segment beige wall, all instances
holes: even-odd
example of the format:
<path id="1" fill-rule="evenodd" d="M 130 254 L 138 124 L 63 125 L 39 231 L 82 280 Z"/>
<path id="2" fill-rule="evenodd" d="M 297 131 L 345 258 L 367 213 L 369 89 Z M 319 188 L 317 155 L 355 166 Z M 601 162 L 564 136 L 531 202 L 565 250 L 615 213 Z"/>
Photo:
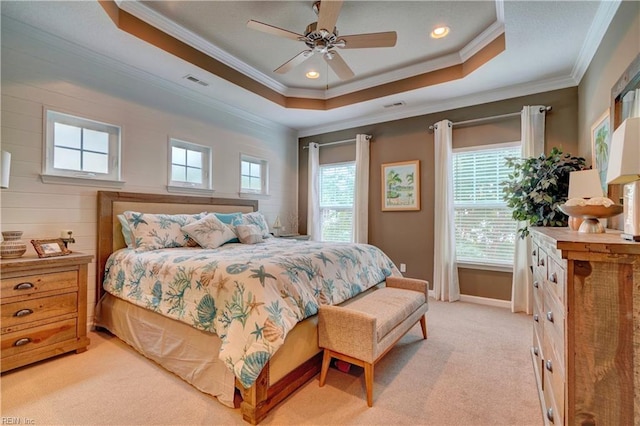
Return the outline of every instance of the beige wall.
<path id="1" fill-rule="evenodd" d="M 12 153 L 10 187 L 1 191 L 0 226 L 2 230 L 23 230 L 23 240 L 59 237 L 61 229 L 73 229 L 76 243 L 70 248 L 96 256 L 97 190 L 118 190 L 110 187 L 51 184 L 43 184 L 40 179 L 43 150 L 43 106 L 77 115 L 122 126 L 122 178 L 126 183 L 121 191 L 156 193 L 166 193 L 168 137 L 173 136 L 212 148 L 214 197 L 238 198 L 240 153 L 267 159 L 270 165 L 270 196 L 259 198 L 259 207 L 271 224 L 277 215 L 284 217 L 297 209 L 297 139 L 290 129 L 255 122 L 211 107 L 175 92 L 127 75 L 121 72 L 25 37 L 16 38 L 3 27 L 2 38 L 1 112 L 2 149 Z M 96 275 L 94 262 L 89 268 L 89 322 L 92 322 Z M 36 255 L 29 243 L 27 255 Z"/>
<path id="2" fill-rule="evenodd" d="M 587 159 L 591 163 L 592 150 L 590 133 L 592 124 L 606 111 L 611 108 L 611 89 L 632 61 L 640 52 L 640 1 L 623 1 L 620 6 L 586 72 L 580 82 L 578 91 L 579 103 L 578 107 L 579 115 L 579 154 Z"/>
<path id="3" fill-rule="evenodd" d="M 546 120 L 546 149 L 557 146 L 573 154 L 577 149 L 577 88 L 564 89 L 449 111 L 360 127 L 343 131 L 307 137 L 300 140 L 299 158 L 299 198 L 300 232 L 306 232 L 307 196 L 307 150 L 301 148 L 312 141 L 322 143 L 353 138 L 359 132 L 373 135 L 370 152 L 369 242 L 379 247 L 388 254 L 396 264 L 404 263 L 408 266 L 405 276 L 433 280 L 433 242 L 434 164 L 433 133 L 427 129 L 431 124 L 446 118 L 454 122 L 521 111 L 523 105 L 549 105 L 553 107 Z M 421 210 L 416 212 L 382 212 L 380 208 L 381 202 L 381 163 L 420 159 L 421 169 Z M 520 123 L 517 117 L 468 127 L 453 127 L 454 148 L 482 144 L 515 141 L 520 140 Z M 460 285 L 462 294 L 510 300 L 511 274 L 476 270 L 460 270 Z M 353 153 L 354 144 L 340 146 L 343 152 Z M 332 161 L 347 161 L 346 157 L 331 154 Z M 320 149 L 321 156 L 325 150 L 333 150 L 334 146 Z"/>

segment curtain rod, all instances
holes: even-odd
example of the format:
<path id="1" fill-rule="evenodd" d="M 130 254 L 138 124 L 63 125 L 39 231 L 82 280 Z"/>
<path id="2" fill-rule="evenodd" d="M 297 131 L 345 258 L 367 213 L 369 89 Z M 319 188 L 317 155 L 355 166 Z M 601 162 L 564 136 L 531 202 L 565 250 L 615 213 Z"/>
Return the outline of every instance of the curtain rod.
<path id="1" fill-rule="evenodd" d="M 349 139 L 345 140 L 332 142 L 322 144 L 318 144 L 320 148 L 326 146 L 336 145 L 340 144 L 351 143 L 355 142 L 356 140 L 354 137 L 353 139 Z M 371 140 L 372 136 L 370 135 L 366 135 L 368 140 Z M 303 147 L 303 149 L 308 149 L 308 145 Z"/>
<path id="2" fill-rule="evenodd" d="M 521 114 L 521 112 L 516 112 L 510 113 L 505 114 L 474 119 L 451 123 L 451 125 L 459 125 L 470 124 L 479 122 L 496 120 L 509 117 L 515 116 Z M 552 107 L 550 106 L 544 106 L 540 108 L 540 112 L 546 112 L 551 111 Z M 435 124 L 429 126 L 429 130 L 433 130 Z"/>

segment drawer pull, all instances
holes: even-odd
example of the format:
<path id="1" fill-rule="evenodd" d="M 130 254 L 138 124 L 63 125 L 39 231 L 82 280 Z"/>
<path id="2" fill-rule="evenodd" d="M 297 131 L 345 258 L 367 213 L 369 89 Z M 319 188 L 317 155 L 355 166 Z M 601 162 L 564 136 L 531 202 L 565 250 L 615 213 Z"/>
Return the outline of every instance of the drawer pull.
<path id="1" fill-rule="evenodd" d="M 29 282 L 23 282 L 14 286 L 14 290 L 26 290 L 31 289 L 35 287 L 33 283 Z"/>
<path id="2" fill-rule="evenodd" d="M 539 316 L 538 314 L 534 314 L 533 317 L 533 318 L 535 322 L 539 322 Z"/>
<path id="3" fill-rule="evenodd" d="M 536 256 L 537 254 L 536 250 L 534 249 L 532 252 L 532 256 Z"/>
<path id="4" fill-rule="evenodd" d="M 550 372 L 553 372 L 552 360 L 547 360 L 545 364 L 546 369 Z"/>
<path id="5" fill-rule="evenodd" d="M 533 349 L 534 355 L 538 356 L 539 354 L 539 349 L 538 347 L 534 347 Z"/>
<path id="6" fill-rule="evenodd" d="M 534 281 L 533 283 L 533 287 L 535 288 L 539 288 L 539 284 L 538 281 Z"/>
<path id="7" fill-rule="evenodd" d="M 33 314 L 34 311 L 30 309 L 21 309 L 14 314 L 15 317 L 23 317 L 28 315 Z"/>
<path id="8" fill-rule="evenodd" d="M 546 316 L 547 320 L 553 323 L 554 322 L 553 313 L 554 312 L 551 311 L 547 312 Z"/>
<path id="9" fill-rule="evenodd" d="M 550 278 L 550 282 L 558 284 L 557 283 L 557 275 L 555 272 L 551 274 Z"/>
<path id="10" fill-rule="evenodd" d="M 29 338 L 21 338 L 14 342 L 14 346 L 17 347 L 25 345 L 31 342 L 31 339 Z"/>
<path id="11" fill-rule="evenodd" d="M 540 258 L 539 265 L 540 266 L 545 266 L 545 262 L 543 258 L 541 260 Z"/>
<path id="12" fill-rule="evenodd" d="M 553 423 L 554 423 L 553 409 L 551 408 L 550 407 L 547 411 L 546 415 L 549 421 Z"/>

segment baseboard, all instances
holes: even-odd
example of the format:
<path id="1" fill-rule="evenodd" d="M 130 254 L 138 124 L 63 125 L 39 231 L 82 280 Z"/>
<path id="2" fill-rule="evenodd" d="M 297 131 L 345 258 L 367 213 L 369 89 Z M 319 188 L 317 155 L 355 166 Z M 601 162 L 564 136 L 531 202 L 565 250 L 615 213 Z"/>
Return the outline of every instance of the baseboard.
<path id="1" fill-rule="evenodd" d="M 460 301 L 479 304 L 484 305 L 498 307 L 502 308 L 511 309 L 511 302 L 506 300 L 495 299 L 469 295 L 461 294 L 460 297 Z M 428 297 L 435 299 L 435 291 L 430 289 L 428 292 Z"/>
<path id="2" fill-rule="evenodd" d="M 498 307 L 502 308 L 511 309 L 511 301 L 490 298 L 461 294 L 460 297 L 460 301 L 479 304 L 484 305 Z"/>

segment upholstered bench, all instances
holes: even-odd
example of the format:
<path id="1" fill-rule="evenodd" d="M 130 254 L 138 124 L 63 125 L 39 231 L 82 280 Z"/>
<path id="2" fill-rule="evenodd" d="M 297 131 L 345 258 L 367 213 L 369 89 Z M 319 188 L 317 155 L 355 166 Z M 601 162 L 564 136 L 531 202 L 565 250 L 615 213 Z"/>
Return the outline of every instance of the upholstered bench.
<path id="1" fill-rule="evenodd" d="M 364 368 L 368 407 L 373 405 L 374 364 L 392 348 L 398 340 L 416 324 L 421 323 L 423 338 L 427 339 L 426 313 L 428 309 L 428 281 L 398 277 L 389 277 L 386 281 L 386 286 L 373 291 L 354 301 L 337 306 L 320 306 L 318 318 L 318 332 L 319 346 L 324 350 L 320 381 L 320 387 L 324 386 L 329 365 L 333 357 Z"/>

